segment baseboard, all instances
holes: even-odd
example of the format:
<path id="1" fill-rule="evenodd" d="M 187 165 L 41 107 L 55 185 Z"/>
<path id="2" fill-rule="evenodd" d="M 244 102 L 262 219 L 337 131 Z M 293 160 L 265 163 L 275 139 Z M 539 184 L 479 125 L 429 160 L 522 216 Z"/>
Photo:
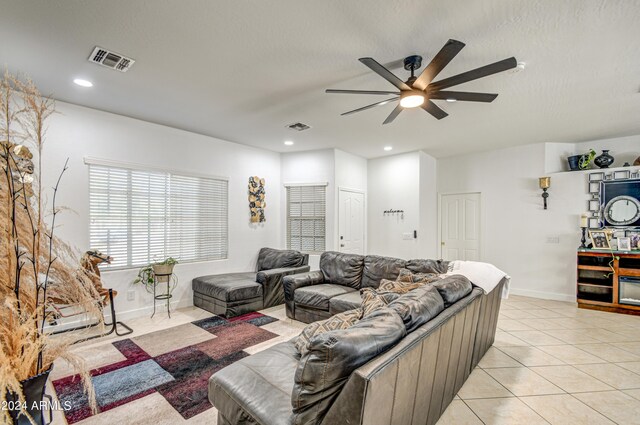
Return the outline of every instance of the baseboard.
<path id="1" fill-rule="evenodd" d="M 567 294 L 550 292 L 540 291 L 527 289 L 523 289 L 511 287 L 510 290 L 510 294 L 531 297 L 535 298 L 551 300 L 569 302 L 576 302 L 576 296 Z"/>

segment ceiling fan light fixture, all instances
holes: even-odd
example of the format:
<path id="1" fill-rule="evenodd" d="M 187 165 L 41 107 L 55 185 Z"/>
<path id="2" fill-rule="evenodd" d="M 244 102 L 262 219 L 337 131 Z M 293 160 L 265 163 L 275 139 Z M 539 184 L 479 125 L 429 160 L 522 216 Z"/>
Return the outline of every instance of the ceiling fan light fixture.
<path id="1" fill-rule="evenodd" d="M 414 92 L 408 92 L 407 94 L 402 96 L 400 100 L 400 105 L 404 108 L 412 108 L 420 106 L 425 103 L 425 96 L 421 94 Z"/>
<path id="2" fill-rule="evenodd" d="M 456 102 L 458 100 L 454 98 L 447 98 L 446 101 L 450 103 Z"/>

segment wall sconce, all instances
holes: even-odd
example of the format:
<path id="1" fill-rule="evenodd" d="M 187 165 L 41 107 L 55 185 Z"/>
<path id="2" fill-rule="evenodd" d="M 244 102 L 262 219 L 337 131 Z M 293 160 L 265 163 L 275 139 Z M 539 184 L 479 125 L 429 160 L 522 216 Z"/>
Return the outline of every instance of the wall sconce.
<path id="1" fill-rule="evenodd" d="M 550 177 L 540 177 L 539 180 L 539 186 L 543 191 L 542 196 L 544 203 L 544 208 L 546 211 L 547 207 L 547 198 L 549 197 L 549 193 L 547 191 L 550 186 Z"/>

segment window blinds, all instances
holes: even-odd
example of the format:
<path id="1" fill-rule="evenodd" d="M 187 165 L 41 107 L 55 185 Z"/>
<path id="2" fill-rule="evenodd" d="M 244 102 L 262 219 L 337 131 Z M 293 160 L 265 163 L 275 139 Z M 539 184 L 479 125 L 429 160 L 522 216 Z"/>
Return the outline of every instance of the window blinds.
<path id="1" fill-rule="evenodd" d="M 322 185 L 316 186 L 287 186 L 286 190 L 287 194 L 287 248 L 297 250 L 304 252 L 321 252 L 325 251 L 326 228 L 325 222 L 326 212 L 326 186 Z"/>
<path id="2" fill-rule="evenodd" d="M 135 267 L 172 257 L 184 262 L 210 260 L 227 258 L 228 244 L 228 181 L 220 179 L 184 176 L 167 172 L 149 171 L 90 164 L 89 169 L 90 203 L 90 247 L 113 257 L 111 268 Z"/>

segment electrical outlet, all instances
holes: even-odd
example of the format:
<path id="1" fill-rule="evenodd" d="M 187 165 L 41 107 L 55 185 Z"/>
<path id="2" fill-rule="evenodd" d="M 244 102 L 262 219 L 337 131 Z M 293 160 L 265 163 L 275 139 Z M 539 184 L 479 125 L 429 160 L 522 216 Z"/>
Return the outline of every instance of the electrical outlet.
<path id="1" fill-rule="evenodd" d="M 547 243 L 550 244 L 559 244 L 560 242 L 560 237 L 558 236 L 548 236 L 546 240 Z"/>
<path id="2" fill-rule="evenodd" d="M 132 290 L 128 290 L 130 291 L 127 291 L 127 301 L 135 301 L 136 291 Z"/>

